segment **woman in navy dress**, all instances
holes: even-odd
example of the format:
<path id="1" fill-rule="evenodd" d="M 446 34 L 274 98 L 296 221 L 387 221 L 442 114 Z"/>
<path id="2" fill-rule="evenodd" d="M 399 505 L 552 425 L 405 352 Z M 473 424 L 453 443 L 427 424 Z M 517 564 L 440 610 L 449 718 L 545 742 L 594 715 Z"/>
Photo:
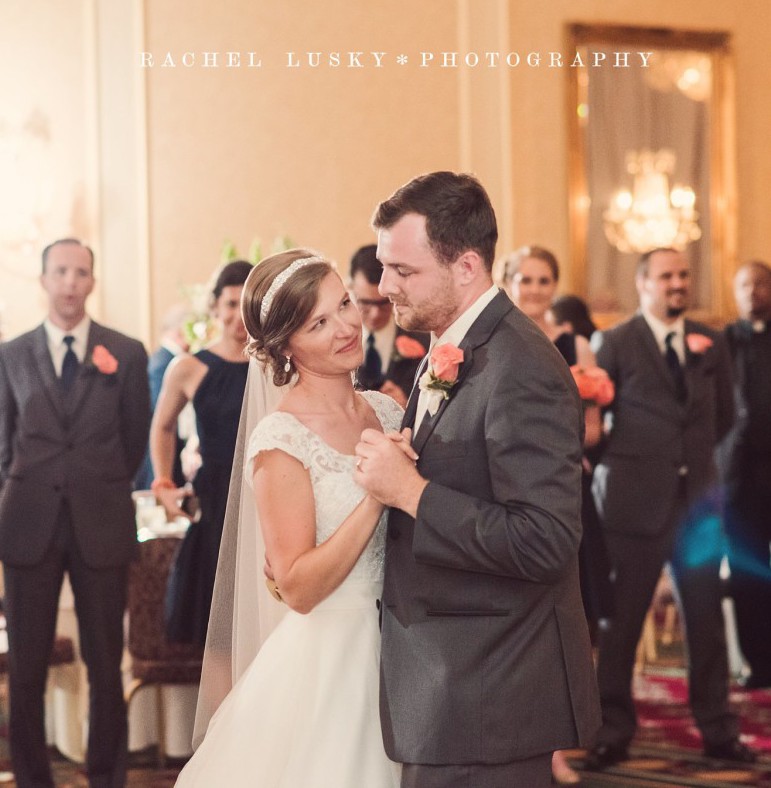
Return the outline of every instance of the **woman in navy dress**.
<path id="1" fill-rule="evenodd" d="M 169 580 L 166 599 L 167 638 L 172 642 L 204 645 L 232 467 L 235 444 L 248 369 L 248 360 L 244 353 L 247 336 L 240 312 L 241 291 L 252 266 L 247 261 L 235 261 L 224 266 L 218 276 L 211 295 L 212 313 L 221 325 L 221 336 L 216 342 L 195 354 L 178 357 L 167 369 L 151 428 L 150 441 L 155 478 L 152 488 L 170 519 L 191 514 L 184 510 L 184 498 L 198 499 L 200 516 L 194 512 L 191 524 L 179 549 Z M 188 402 L 192 402 L 195 413 L 201 463 L 193 483 L 194 491 L 177 488 L 170 478 L 174 460 L 177 417 Z"/>

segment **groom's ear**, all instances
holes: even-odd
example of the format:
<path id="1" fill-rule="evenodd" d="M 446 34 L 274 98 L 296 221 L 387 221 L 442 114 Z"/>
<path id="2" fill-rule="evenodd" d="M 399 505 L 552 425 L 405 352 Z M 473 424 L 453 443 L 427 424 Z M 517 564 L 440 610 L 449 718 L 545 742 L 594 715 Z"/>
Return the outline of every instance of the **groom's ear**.
<path id="1" fill-rule="evenodd" d="M 486 269 L 484 261 L 476 251 L 472 250 L 467 250 L 458 257 L 456 261 L 456 273 L 460 284 L 467 285 L 475 281 Z"/>

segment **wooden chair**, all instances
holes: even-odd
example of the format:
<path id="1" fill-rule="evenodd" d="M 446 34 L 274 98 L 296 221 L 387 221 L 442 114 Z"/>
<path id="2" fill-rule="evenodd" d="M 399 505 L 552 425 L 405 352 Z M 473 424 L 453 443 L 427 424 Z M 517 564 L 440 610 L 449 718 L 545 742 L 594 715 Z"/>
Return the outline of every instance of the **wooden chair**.
<path id="1" fill-rule="evenodd" d="M 158 732 L 158 764 L 165 767 L 165 718 L 162 691 L 162 685 L 179 684 L 196 684 L 200 683 L 203 650 L 196 646 L 169 643 L 165 635 L 164 600 L 169 572 L 181 539 L 176 538 L 156 538 L 139 543 L 139 557 L 130 567 L 128 597 L 128 649 L 131 659 L 131 681 L 125 691 L 127 707 L 138 690 L 146 686 L 155 686 Z"/>

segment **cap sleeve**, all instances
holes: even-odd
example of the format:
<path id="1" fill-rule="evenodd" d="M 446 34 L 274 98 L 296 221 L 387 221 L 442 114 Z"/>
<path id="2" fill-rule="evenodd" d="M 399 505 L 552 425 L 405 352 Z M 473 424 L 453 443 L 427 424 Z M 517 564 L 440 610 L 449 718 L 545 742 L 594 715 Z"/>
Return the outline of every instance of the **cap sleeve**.
<path id="1" fill-rule="evenodd" d="M 244 470 L 247 480 L 250 484 L 253 473 L 253 462 L 259 453 L 277 449 L 282 451 L 301 462 L 306 469 L 309 467 L 308 445 L 307 437 L 301 424 L 291 414 L 283 412 L 275 412 L 262 419 L 257 425 L 250 436 L 244 466 Z"/>

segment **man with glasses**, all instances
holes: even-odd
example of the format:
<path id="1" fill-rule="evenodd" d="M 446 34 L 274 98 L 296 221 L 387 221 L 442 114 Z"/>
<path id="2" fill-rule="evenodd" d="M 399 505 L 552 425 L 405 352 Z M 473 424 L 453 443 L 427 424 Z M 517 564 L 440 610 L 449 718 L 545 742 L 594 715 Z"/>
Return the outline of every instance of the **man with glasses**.
<path id="1" fill-rule="evenodd" d="M 361 314 L 363 326 L 364 361 L 357 371 L 358 387 L 365 390 L 378 390 L 392 397 L 404 408 L 419 365 L 428 348 L 429 338 L 427 334 L 405 331 L 397 326 L 393 317 L 393 307 L 388 298 L 383 298 L 377 290 L 382 273 L 382 266 L 376 256 L 376 244 L 361 247 L 354 255 L 350 263 L 351 291 Z"/>

